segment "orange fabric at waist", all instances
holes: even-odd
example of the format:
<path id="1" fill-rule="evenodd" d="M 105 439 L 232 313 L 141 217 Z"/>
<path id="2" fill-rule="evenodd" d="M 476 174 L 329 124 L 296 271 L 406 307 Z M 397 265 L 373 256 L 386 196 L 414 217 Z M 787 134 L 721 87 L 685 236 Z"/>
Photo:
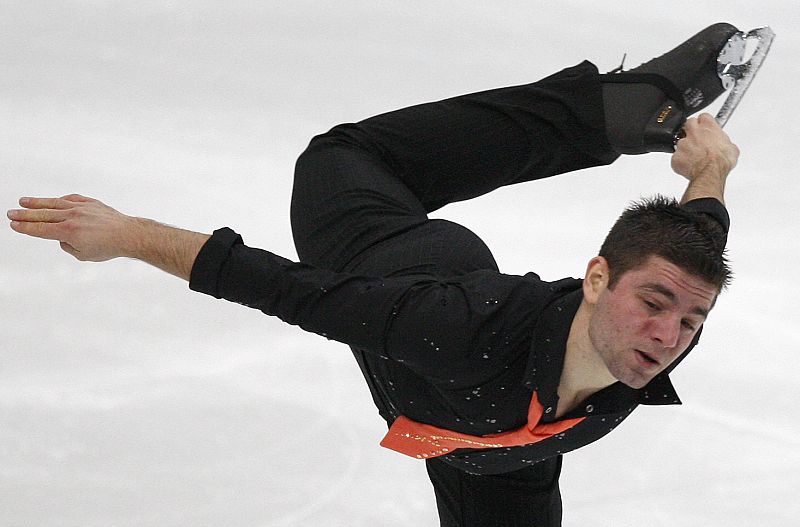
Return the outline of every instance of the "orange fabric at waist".
<path id="1" fill-rule="evenodd" d="M 529 408 L 527 424 L 515 430 L 482 436 L 469 435 L 418 422 L 403 416 L 396 418 L 380 445 L 409 456 L 421 459 L 432 458 L 447 454 L 461 448 L 479 449 L 521 446 L 536 443 L 565 431 L 583 421 L 584 417 L 539 424 L 544 409 L 538 400 L 538 395 L 534 391 Z"/>

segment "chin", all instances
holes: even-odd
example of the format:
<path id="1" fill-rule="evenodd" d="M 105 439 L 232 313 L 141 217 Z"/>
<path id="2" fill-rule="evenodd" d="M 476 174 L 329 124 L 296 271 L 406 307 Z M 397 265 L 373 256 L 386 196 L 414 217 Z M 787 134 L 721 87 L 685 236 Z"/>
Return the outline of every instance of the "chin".
<path id="1" fill-rule="evenodd" d="M 637 379 L 629 381 L 623 380 L 620 379 L 620 382 L 634 389 L 640 389 L 645 387 L 649 383 L 651 379 L 649 378 L 647 379 Z"/>
<path id="2" fill-rule="evenodd" d="M 639 389 L 643 388 L 652 380 L 653 376 L 645 376 L 624 368 L 619 371 L 610 370 L 614 378 L 615 378 L 620 382 L 633 389 Z"/>

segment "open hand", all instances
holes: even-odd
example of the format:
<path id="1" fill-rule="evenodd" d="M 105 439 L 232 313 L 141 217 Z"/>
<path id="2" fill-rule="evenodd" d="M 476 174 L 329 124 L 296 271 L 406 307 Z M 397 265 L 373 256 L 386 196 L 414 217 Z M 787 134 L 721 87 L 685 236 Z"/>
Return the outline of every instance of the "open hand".
<path id="1" fill-rule="evenodd" d="M 8 218 L 12 220 L 11 228 L 17 232 L 35 237 L 60 241 L 61 248 L 79 260 L 99 262 L 130 254 L 135 237 L 133 234 L 137 227 L 137 219 L 123 214 L 97 200 L 76 194 L 72 194 L 58 198 L 21 198 L 19 204 L 25 209 L 8 210 Z"/>

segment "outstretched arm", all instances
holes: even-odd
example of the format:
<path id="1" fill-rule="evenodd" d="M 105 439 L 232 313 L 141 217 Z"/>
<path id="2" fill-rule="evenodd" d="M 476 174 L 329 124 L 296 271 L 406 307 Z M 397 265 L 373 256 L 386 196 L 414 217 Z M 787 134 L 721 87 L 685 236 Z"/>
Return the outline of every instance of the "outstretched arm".
<path id="1" fill-rule="evenodd" d="M 218 230 L 211 236 L 169 227 L 150 220 L 126 216 L 96 200 L 77 195 L 56 198 L 35 198 L 20 202 L 24 209 L 8 212 L 16 232 L 60 241 L 63 249 L 80 260 L 102 261 L 121 256 L 139 259 L 189 281 L 190 289 L 260 310 L 306 330 L 402 362 L 420 374 L 439 381 L 451 378 L 453 367 L 460 367 L 479 377 L 493 374 L 528 345 L 528 328 L 552 293 L 547 284 L 537 279 L 499 274 L 493 271 L 479 271 L 445 280 L 415 276 L 384 278 L 339 273 L 291 261 L 264 250 L 244 246 L 242 238 L 228 228 Z M 484 350 L 494 348 L 491 359 Z"/>
<path id="2" fill-rule="evenodd" d="M 681 201 L 683 203 L 702 198 L 714 198 L 724 204 L 724 192 L 727 176 L 737 163 L 740 150 L 732 143 L 727 135 L 719 126 L 710 114 L 705 113 L 696 118 L 690 118 L 684 125 L 685 136 L 678 141 L 676 150 L 672 157 L 671 164 L 674 171 L 688 179 L 689 183 Z"/>
<path id="3" fill-rule="evenodd" d="M 73 194 L 59 198 L 21 198 L 19 202 L 23 209 L 8 210 L 8 217 L 12 220 L 11 228 L 17 232 L 31 236 L 59 241 L 62 249 L 81 261 L 104 261 L 118 257 L 126 257 L 139 259 L 185 280 L 189 280 L 191 269 L 197 255 L 210 236 L 164 225 L 154 221 L 125 215 L 97 200 L 79 195 Z"/>

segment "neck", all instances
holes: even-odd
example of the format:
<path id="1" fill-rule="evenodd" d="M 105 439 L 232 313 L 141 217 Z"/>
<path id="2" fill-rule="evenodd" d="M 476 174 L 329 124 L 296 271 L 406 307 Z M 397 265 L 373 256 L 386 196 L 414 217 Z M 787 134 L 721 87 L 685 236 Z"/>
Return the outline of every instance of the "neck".
<path id="1" fill-rule="evenodd" d="M 611 374 L 592 344 L 589 335 L 589 322 L 591 318 L 591 307 L 584 300 L 579 307 L 571 326 L 566 346 L 564 365 L 558 389 L 559 400 L 557 416 L 563 415 L 575 407 L 592 394 L 618 381 Z"/>

